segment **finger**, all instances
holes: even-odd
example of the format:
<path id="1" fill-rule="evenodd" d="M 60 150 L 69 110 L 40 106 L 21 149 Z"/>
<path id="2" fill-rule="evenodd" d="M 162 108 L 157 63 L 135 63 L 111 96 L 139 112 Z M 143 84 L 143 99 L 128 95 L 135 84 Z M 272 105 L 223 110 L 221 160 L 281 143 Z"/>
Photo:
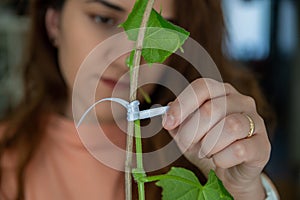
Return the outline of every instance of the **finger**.
<path id="1" fill-rule="evenodd" d="M 254 167 L 263 168 L 269 159 L 271 147 L 268 139 L 262 134 L 257 134 L 249 138 L 240 140 L 233 143 L 226 148 L 216 154 L 212 157 L 216 167 L 227 169 L 244 163 L 245 164 L 250 167 Z"/>
<path id="2" fill-rule="evenodd" d="M 200 121 L 201 124 L 199 126 L 203 128 L 205 133 L 207 132 L 214 126 L 224 118 L 228 115 L 235 113 L 252 113 L 256 112 L 256 107 L 255 102 L 252 98 L 248 96 L 242 95 L 238 93 L 239 94 L 230 94 L 227 96 L 216 98 L 206 102 L 199 108 L 201 120 Z"/>
<path id="3" fill-rule="evenodd" d="M 223 119 L 215 126 L 209 131 L 201 141 L 199 155 L 199 157 L 210 157 L 225 148 L 232 143 L 236 141 L 247 137 L 249 133 L 250 129 L 250 122 L 246 115 L 242 113 L 235 113 L 227 116 Z M 266 132 L 264 124 L 260 117 L 256 114 L 248 114 L 254 122 L 255 126 L 254 134 L 262 133 Z"/>
<path id="4" fill-rule="evenodd" d="M 186 118 L 184 122 L 180 125 L 180 129 L 177 128 L 169 131 L 173 137 L 176 135 L 177 139 L 175 139 L 187 148 L 199 142 L 210 129 L 223 119 L 225 118 L 226 114 L 238 113 L 243 111 L 247 113 L 253 112 L 253 110 L 256 110 L 255 105 L 251 99 L 252 98 L 239 94 L 230 94 L 229 96 L 221 97 L 216 98 L 206 102 L 201 107 Z"/>
<path id="5" fill-rule="evenodd" d="M 175 101 L 171 103 L 168 111 L 164 117 L 164 121 L 163 125 L 167 130 L 171 130 L 175 128 L 180 124 L 192 113 L 202 105 L 206 101 L 211 99 L 227 95 L 231 93 L 238 93 L 233 87 L 228 84 L 224 84 L 214 80 L 210 79 L 198 79 L 190 84 L 178 97 Z"/>
<path id="6" fill-rule="evenodd" d="M 174 129 L 170 131 L 169 132 L 176 142 L 180 149 L 184 152 L 188 149 L 192 148 L 193 145 L 198 143 L 200 138 L 203 134 L 203 130 L 200 126 L 202 118 L 201 118 L 199 110 L 195 112 L 186 119 L 181 125 Z"/>

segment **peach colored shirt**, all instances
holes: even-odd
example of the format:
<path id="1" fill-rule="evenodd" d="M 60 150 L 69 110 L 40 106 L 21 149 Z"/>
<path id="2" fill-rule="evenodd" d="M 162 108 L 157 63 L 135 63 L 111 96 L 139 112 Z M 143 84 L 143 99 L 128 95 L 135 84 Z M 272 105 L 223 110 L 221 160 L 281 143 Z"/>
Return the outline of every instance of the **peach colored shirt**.
<path id="1" fill-rule="evenodd" d="M 67 119 L 60 116 L 54 116 L 50 120 L 45 137 L 42 143 L 33 159 L 30 163 L 26 171 L 25 186 L 25 200 L 109 200 L 124 199 L 124 188 L 123 173 L 106 166 L 94 158 L 86 149 L 83 145 L 78 135 L 75 127 L 73 121 Z M 5 194 L 10 199 L 14 196 L 15 190 L 13 163 L 13 156 L 6 155 L 1 163 L 4 165 L 3 189 Z M 3 193 L 0 192 L 0 199 L 3 199 Z"/>

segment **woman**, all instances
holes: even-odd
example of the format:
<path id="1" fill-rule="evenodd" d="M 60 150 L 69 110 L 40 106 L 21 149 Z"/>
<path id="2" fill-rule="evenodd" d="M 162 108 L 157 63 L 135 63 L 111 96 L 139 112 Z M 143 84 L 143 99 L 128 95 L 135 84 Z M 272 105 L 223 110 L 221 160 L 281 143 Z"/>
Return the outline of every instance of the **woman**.
<path id="1" fill-rule="evenodd" d="M 76 134 L 76 130 L 72 121 L 71 96 L 76 74 L 80 65 L 91 50 L 98 44 L 119 31 L 118 25 L 125 20 L 135 1 L 101 0 L 31 0 L 32 23 L 28 56 L 24 66 L 24 96 L 19 106 L 9 114 L 1 127 L 0 157 L 1 161 L 1 198 L 18 199 L 124 199 L 123 173 L 111 169 L 93 159 L 81 144 Z M 193 0 L 187 1 L 157 0 L 155 4 L 156 11 L 163 7 L 162 15 L 190 31 L 192 37 L 198 41 L 210 54 L 218 66 L 224 80 L 236 87 L 208 79 L 200 78 L 189 65 L 176 57 L 169 59 L 168 64 L 186 76 L 197 95 L 196 101 L 187 102 L 185 109 L 180 114 L 180 99 L 191 99 L 191 93 L 187 89 L 176 99 L 162 88 L 152 88 L 147 90 L 154 102 L 164 105 L 172 101 L 168 112 L 163 119 L 164 128 L 173 136 L 178 135 L 178 144 L 190 141 L 188 133 L 194 129 L 195 124 L 191 123 L 195 112 L 199 112 L 204 119 L 213 119 L 213 124 L 202 124 L 197 131 L 196 139 L 182 157 L 174 164 L 192 169 L 203 179 L 209 167 L 213 167 L 225 186 L 235 199 L 265 199 L 267 195 L 261 180 L 261 173 L 269 158 L 270 152 L 270 145 L 264 123 L 258 112 L 267 117 L 266 106 L 256 83 L 250 73 L 238 70 L 230 66 L 223 57 L 221 49 L 224 27 L 220 1 L 205 1 Z M 124 74 L 127 70 L 125 63 L 126 55 L 116 60 L 103 76 L 110 78 L 100 80 L 99 99 L 111 95 L 111 82 L 118 77 L 114 74 Z M 119 137 L 120 130 L 115 126 L 111 115 L 103 115 L 103 112 L 109 113 L 110 109 L 97 110 L 97 117 L 110 128 L 109 138 L 124 145 L 126 137 Z M 161 146 L 172 138 L 166 134 L 160 134 L 145 144 L 145 150 L 149 151 Z M 212 148 L 201 143 L 201 139 L 211 137 L 220 123 L 224 123 L 220 138 Z M 147 199 L 160 199 L 160 189 L 149 185 L 147 189 Z M 226 113 L 217 110 L 211 113 L 211 105 L 226 100 Z M 209 95 L 207 83 L 215 95 Z M 255 133 L 251 130 L 251 124 L 255 124 Z M 238 90 L 242 91 L 253 97 L 243 95 Z M 159 171 L 166 171 L 167 167 Z M 257 103 L 257 111 L 254 99 Z"/>

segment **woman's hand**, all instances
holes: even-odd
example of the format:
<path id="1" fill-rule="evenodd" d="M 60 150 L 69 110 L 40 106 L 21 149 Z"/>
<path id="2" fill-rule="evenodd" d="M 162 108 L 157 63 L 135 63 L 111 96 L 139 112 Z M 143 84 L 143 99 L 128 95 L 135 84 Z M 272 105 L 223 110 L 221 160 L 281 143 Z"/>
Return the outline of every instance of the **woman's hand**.
<path id="1" fill-rule="evenodd" d="M 170 108 L 164 117 L 163 122 L 164 128 L 168 130 L 175 140 L 185 156 L 203 172 L 207 174 L 210 169 L 214 169 L 216 173 L 230 193 L 234 196 L 234 199 L 265 199 L 265 194 L 260 177 L 263 169 L 269 159 L 271 149 L 264 122 L 257 112 L 255 102 L 253 98 L 241 94 L 229 84 L 221 83 L 211 79 L 198 79 L 183 91 L 175 101 L 169 104 Z M 250 130 L 250 121 L 247 116 L 253 120 L 255 127 L 254 133 L 251 137 L 247 137 Z"/>

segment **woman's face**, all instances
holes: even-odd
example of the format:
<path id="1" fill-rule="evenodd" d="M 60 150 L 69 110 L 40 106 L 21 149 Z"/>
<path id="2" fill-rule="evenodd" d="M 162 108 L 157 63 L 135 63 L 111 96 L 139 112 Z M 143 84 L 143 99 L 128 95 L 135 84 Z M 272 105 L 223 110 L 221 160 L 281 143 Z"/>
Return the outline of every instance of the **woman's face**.
<path id="1" fill-rule="evenodd" d="M 84 60 L 93 49 L 100 43 L 122 30 L 118 25 L 126 20 L 129 13 L 133 7 L 135 0 L 66 0 L 63 8 L 59 11 L 48 9 L 46 16 L 46 26 L 48 31 L 48 35 L 55 41 L 55 45 L 58 49 L 58 56 L 61 72 L 71 93 L 73 89 L 73 85 L 78 70 Z M 128 54 L 123 54 L 115 60 L 106 69 L 100 78 L 95 95 L 97 100 L 107 97 L 111 97 L 115 84 L 121 76 L 128 72 L 128 67 L 125 65 Z M 168 19 L 173 19 L 174 15 L 173 0 L 156 0 L 155 9 L 159 11 L 162 9 L 162 15 Z M 129 84 L 129 80 L 123 81 L 123 85 L 128 86 L 119 91 L 121 98 L 128 99 Z M 110 107 L 107 106 L 98 111 L 104 114 L 104 120 L 110 120 L 111 116 L 109 112 Z M 158 69 L 156 73 L 155 71 L 147 76 L 159 77 L 161 73 Z M 146 92 L 149 93 L 153 87 L 145 87 Z M 105 59 L 104 55 L 101 59 Z M 69 115 L 72 113 L 66 113 Z"/>

